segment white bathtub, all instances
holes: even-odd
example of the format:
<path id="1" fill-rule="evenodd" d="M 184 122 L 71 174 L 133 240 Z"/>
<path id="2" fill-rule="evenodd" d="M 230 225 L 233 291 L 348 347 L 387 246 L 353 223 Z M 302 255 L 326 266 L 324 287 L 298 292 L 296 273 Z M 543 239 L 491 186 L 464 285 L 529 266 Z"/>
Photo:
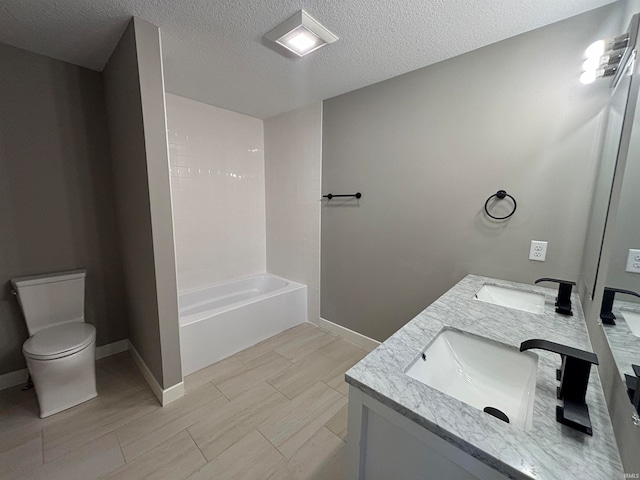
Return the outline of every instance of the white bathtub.
<path id="1" fill-rule="evenodd" d="M 183 376 L 188 375 L 246 348 L 296 325 L 307 321 L 307 286 L 268 274 L 263 274 L 180 294 L 179 303 L 180 340 Z"/>

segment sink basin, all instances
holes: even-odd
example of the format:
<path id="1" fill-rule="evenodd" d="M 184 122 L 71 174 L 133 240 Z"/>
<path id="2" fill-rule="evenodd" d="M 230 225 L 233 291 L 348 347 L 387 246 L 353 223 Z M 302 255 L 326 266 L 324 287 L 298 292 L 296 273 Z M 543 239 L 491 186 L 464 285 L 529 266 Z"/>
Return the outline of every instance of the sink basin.
<path id="1" fill-rule="evenodd" d="M 640 313 L 632 310 L 621 309 L 620 312 L 626 322 L 634 335 L 637 337 L 640 337 Z"/>
<path id="2" fill-rule="evenodd" d="M 496 408 L 508 416 L 510 424 L 525 430 L 531 429 L 535 393 L 538 356 L 530 352 L 521 352 L 515 347 L 506 345 L 472 334 L 448 327 L 444 327 L 422 353 L 405 371 L 408 376 L 482 411 L 487 407 Z"/>
<path id="3" fill-rule="evenodd" d="M 545 300 L 544 295 L 538 293 L 519 290 L 485 283 L 475 295 L 475 298 L 480 301 L 536 314 L 542 314 L 544 310 Z"/>

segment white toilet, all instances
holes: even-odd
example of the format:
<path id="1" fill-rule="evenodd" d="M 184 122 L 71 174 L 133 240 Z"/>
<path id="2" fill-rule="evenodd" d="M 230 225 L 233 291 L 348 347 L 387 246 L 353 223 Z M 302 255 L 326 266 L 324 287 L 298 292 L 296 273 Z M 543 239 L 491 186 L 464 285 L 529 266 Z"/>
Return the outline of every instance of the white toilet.
<path id="1" fill-rule="evenodd" d="M 78 270 L 42 275 L 16 278 L 11 281 L 24 315 L 30 337 L 24 343 L 23 352 L 34 386 L 40 408 L 40 417 L 44 418 L 77 405 L 97 396 L 95 376 L 95 350 L 96 334 L 95 327 L 84 322 L 84 293 L 86 270 Z"/>

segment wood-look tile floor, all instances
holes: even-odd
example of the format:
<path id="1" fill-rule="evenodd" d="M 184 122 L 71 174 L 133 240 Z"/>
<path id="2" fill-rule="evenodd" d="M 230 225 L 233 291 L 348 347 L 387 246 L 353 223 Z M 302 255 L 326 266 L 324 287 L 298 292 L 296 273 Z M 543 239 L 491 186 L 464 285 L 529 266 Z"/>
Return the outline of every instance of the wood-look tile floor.
<path id="1" fill-rule="evenodd" d="M 46 419 L 40 419 L 34 390 L 22 391 L 19 386 L 0 392 L 0 479 L 84 480 L 101 478 L 116 479 L 285 479 L 345 479 L 345 442 L 347 423 L 347 387 L 343 373 L 369 352 L 358 346 L 305 322 L 185 378 L 185 396 L 161 409 L 127 352 L 100 360 L 96 364 L 99 397 Z"/>

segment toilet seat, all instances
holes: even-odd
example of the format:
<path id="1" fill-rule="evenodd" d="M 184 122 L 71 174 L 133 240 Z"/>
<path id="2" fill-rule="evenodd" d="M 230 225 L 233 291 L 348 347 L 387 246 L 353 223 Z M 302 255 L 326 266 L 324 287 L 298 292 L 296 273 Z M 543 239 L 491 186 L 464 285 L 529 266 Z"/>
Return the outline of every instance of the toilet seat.
<path id="1" fill-rule="evenodd" d="M 23 345 L 23 352 L 25 356 L 35 360 L 51 360 L 68 356 L 79 352 L 91 344 L 96 339 L 96 331 L 93 325 L 82 322 L 71 322 L 46 328 L 39 331 L 34 335 L 25 341 Z"/>

